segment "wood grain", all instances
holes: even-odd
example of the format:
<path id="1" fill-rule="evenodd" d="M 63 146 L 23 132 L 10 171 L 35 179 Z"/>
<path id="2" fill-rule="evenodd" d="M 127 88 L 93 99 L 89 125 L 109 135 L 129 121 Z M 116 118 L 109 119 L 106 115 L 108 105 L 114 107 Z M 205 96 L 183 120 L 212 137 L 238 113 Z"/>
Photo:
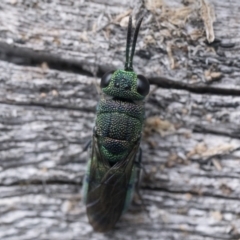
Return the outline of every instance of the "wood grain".
<path id="1" fill-rule="evenodd" d="M 0 238 L 9 240 L 44 239 L 102 239 L 184 239 L 193 240 L 240 239 L 240 129 L 239 34 L 239 2 L 235 0 L 224 1 L 210 0 L 216 19 L 213 25 L 215 41 L 208 43 L 205 19 L 203 13 L 203 4 L 209 6 L 206 1 L 185 1 L 175 0 L 170 2 L 140 1 L 67 1 L 63 0 L 43 1 L 3 0 L 0 5 L 0 145 Z M 106 234 L 96 234 L 88 223 L 81 195 L 81 186 L 86 166 L 87 154 L 81 152 L 91 135 L 94 124 L 96 104 L 99 98 L 96 87 L 103 72 L 108 69 L 114 69 L 123 67 L 126 32 L 126 21 L 131 9 L 136 16 L 145 15 L 143 25 L 141 29 L 134 62 L 135 70 L 147 76 L 152 84 L 151 91 L 146 103 L 146 121 L 142 141 L 144 173 L 140 190 L 145 205 L 144 209 L 134 206 L 121 219 L 114 230 Z"/>

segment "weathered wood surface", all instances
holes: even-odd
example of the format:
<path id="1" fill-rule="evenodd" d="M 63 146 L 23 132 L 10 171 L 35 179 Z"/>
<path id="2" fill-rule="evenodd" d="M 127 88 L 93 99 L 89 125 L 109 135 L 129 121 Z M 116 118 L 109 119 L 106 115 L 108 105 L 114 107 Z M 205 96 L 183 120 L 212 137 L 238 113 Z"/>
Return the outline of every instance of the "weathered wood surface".
<path id="1" fill-rule="evenodd" d="M 163 1 L 159 1 L 153 12 L 148 0 L 144 3 L 133 1 L 40 1 L 4 0 L 0 2 L 0 43 L 1 51 L 0 72 L 0 129 L 0 239 L 167 239 L 209 240 L 214 239 L 240 239 L 240 124 L 239 13 L 240 2 L 211 0 L 216 17 L 213 27 L 215 38 L 220 39 L 209 45 L 206 41 L 206 33 L 202 13 L 205 1 L 185 1 L 185 5 L 177 0 L 162 5 Z M 143 178 L 141 192 L 148 212 L 131 210 L 121 218 L 115 230 L 107 234 L 94 233 L 88 223 L 84 207 L 81 201 L 81 187 L 87 155 L 81 152 L 86 142 L 90 137 L 95 115 L 95 109 L 98 99 L 95 83 L 99 81 L 99 77 L 105 69 L 122 67 L 124 59 L 124 50 L 126 33 L 124 13 L 134 8 L 134 14 L 146 13 L 140 34 L 135 65 L 135 70 L 148 76 L 154 85 L 146 105 L 147 113 L 147 121 L 142 142 L 144 167 L 147 173 Z"/>

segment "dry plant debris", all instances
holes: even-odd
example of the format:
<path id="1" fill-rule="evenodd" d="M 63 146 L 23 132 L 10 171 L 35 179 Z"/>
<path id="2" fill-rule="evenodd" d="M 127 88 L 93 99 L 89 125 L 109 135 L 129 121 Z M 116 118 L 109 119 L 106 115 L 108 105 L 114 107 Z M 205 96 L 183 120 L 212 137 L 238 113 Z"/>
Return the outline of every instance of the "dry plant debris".
<path id="1" fill-rule="evenodd" d="M 144 135 L 147 136 L 151 135 L 152 132 L 158 132 L 161 136 L 165 136 L 174 132 L 175 130 L 175 129 L 174 125 L 170 122 L 166 120 L 163 120 L 156 116 L 152 117 L 150 117 L 146 119 L 144 131 Z"/>
<path id="2" fill-rule="evenodd" d="M 232 144 L 227 143 L 225 144 L 221 144 L 216 146 L 212 146 L 212 147 L 207 146 L 205 142 L 201 142 L 197 144 L 187 155 L 188 158 L 195 156 L 198 156 L 202 158 L 211 157 L 221 154 L 221 155 L 224 154 L 230 153 L 232 151 L 237 147 Z M 217 168 L 222 168 L 218 166 Z"/>
<path id="3" fill-rule="evenodd" d="M 213 42 L 215 38 L 213 27 L 213 23 L 215 20 L 215 13 L 213 7 L 209 4 L 207 0 L 201 0 L 201 16 L 203 20 L 205 26 L 206 36 L 209 43 Z"/>
<path id="4" fill-rule="evenodd" d="M 154 36 L 155 37 L 151 37 L 156 40 L 158 45 L 160 44 L 163 48 L 165 48 L 168 55 L 169 63 L 171 69 L 177 68 L 181 66 L 178 63 L 178 57 L 180 58 L 181 54 L 178 56 L 177 51 L 185 51 L 188 55 L 189 47 L 189 41 L 197 41 L 201 42 L 205 39 L 210 43 L 214 41 L 215 37 L 213 28 L 213 24 L 215 20 L 215 15 L 213 7 L 207 0 L 195 0 L 197 1 L 190 0 L 186 1 L 182 4 L 177 6 L 170 6 L 169 2 L 162 0 L 159 1 L 155 0 L 145 0 L 145 7 L 151 12 L 153 17 L 155 21 L 159 32 L 153 32 Z M 213 73 L 206 79 L 211 81 L 220 77 L 220 73 Z M 151 41 L 145 41 L 146 45 L 154 43 Z M 196 22 L 201 22 L 204 24 L 196 24 Z M 195 44 L 192 48 L 196 48 Z M 147 38 L 151 39 L 150 37 Z"/>

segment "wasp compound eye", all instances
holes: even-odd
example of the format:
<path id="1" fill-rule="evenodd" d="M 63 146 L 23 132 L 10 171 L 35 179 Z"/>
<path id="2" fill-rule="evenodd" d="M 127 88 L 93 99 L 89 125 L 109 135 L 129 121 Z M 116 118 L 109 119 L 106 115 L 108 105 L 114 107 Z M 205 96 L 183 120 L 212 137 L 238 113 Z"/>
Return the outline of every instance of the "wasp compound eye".
<path id="1" fill-rule="evenodd" d="M 145 96 L 149 93 L 149 88 L 150 88 L 148 80 L 142 75 L 137 75 L 137 91 L 140 95 Z"/>
<path id="2" fill-rule="evenodd" d="M 101 82 L 100 87 L 103 88 L 107 87 L 109 85 L 113 72 L 112 71 L 110 72 L 105 73 L 101 79 Z"/>

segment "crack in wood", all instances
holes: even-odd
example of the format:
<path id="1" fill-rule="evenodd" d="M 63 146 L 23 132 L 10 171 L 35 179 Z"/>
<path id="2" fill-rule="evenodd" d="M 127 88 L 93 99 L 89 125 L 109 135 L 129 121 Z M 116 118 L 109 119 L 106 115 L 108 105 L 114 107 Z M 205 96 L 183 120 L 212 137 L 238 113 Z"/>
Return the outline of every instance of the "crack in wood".
<path id="1" fill-rule="evenodd" d="M 226 129 L 222 129 L 221 132 L 219 129 L 207 128 L 206 127 L 202 125 L 196 124 L 193 129 L 193 132 L 198 133 L 212 134 L 214 135 L 225 136 L 237 139 L 240 139 L 240 132 L 234 131 L 223 131 Z"/>
<path id="2" fill-rule="evenodd" d="M 171 89 L 186 90 L 193 93 L 200 94 L 210 94 L 215 95 L 234 96 L 240 96 L 240 90 L 238 89 L 234 89 L 230 88 L 228 89 L 218 88 L 207 85 L 197 85 L 187 84 L 180 81 L 182 80 L 176 80 L 164 77 L 156 77 L 152 78 L 149 78 L 150 83 L 158 86 L 164 88 Z"/>
<path id="3" fill-rule="evenodd" d="M 38 107 L 46 109 L 64 110 L 72 110 L 82 112 L 91 113 L 95 113 L 95 108 L 93 109 L 88 108 L 90 107 L 82 108 L 69 106 L 53 105 L 49 105 L 49 103 L 34 103 L 16 102 L 12 102 L 0 101 L 0 104 L 12 106 L 17 106 L 34 107 Z"/>
<path id="4" fill-rule="evenodd" d="M 73 60 L 64 60 L 59 56 L 55 56 L 49 53 L 37 52 L 30 49 L 18 48 L 15 46 L 10 45 L 5 42 L 0 42 L 0 47 L 1 51 L 0 60 L 1 60 L 20 65 L 29 66 L 36 66 L 46 62 L 49 67 L 56 70 L 77 73 L 86 76 L 93 76 L 95 75 L 99 78 L 107 71 L 115 70 L 107 67 L 99 65 L 94 67 L 98 70 L 94 73 L 88 70 L 84 70 L 84 63 Z M 229 96 L 240 96 L 240 89 L 236 89 L 230 88 L 229 89 L 213 87 L 209 85 L 202 85 L 196 84 L 196 85 L 184 83 L 181 79 L 174 79 L 162 76 L 157 76 L 155 77 L 148 78 L 150 83 L 158 86 L 162 88 L 171 89 L 185 90 L 193 93 L 200 94 L 211 94 Z"/>

